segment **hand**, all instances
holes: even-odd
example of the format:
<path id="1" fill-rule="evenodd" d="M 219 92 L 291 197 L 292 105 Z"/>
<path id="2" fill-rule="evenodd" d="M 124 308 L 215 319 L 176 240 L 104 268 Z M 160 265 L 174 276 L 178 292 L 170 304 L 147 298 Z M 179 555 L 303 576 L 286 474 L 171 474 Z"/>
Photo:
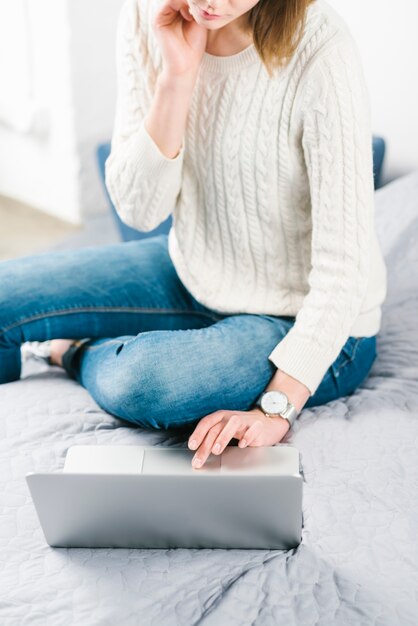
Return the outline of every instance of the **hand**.
<path id="1" fill-rule="evenodd" d="M 190 436 L 188 442 L 189 448 L 197 451 L 191 463 L 194 468 L 202 467 L 211 452 L 217 455 L 221 454 L 232 438 L 240 439 L 238 446 L 242 448 L 249 446 L 270 446 L 280 442 L 290 428 L 288 421 L 280 416 L 272 418 L 268 417 L 258 408 L 247 411 L 219 410 L 202 418 Z M 195 463 L 196 458 L 200 460 L 200 464 Z"/>
<path id="2" fill-rule="evenodd" d="M 196 22 L 190 11 L 186 0 L 166 0 L 157 13 L 152 24 L 154 33 L 159 43 L 163 60 L 163 73 L 170 76 L 185 76 L 191 74 L 196 75 L 207 44 L 208 30 Z"/>

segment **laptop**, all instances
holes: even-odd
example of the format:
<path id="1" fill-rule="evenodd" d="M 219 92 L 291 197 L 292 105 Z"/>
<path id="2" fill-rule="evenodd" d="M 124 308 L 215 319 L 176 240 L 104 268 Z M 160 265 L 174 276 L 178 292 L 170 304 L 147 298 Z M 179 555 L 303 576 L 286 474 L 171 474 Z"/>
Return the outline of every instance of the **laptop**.
<path id="1" fill-rule="evenodd" d="M 51 547 L 124 548 L 154 548 L 291 549 L 300 544 L 303 520 L 302 509 L 302 479 L 298 449 L 286 443 L 270 447 L 249 447 L 227 446 L 221 455 L 211 454 L 201 469 L 192 468 L 191 461 L 195 452 L 184 447 L 124 445 L 75 445 L 68 449 L 63 471 L 31 472 L 26 475 L 26 480 L 46 541 Z"/>

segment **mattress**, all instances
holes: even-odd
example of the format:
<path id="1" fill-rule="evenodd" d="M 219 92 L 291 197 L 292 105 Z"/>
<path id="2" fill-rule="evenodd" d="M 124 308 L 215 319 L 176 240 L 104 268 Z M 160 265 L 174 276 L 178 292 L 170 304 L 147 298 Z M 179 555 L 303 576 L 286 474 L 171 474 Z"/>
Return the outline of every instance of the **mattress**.
<path id="1" fill-rule="evenodd" d="M 45 542 L 25 480 L 26 472 L 62 469 L 68 447 L 75 444 L 126 444 L 186 446 L 184 433 L 143 430 L 104 412 L 87 393 L 60 368 L 29 360 L 24 362 L 21 380 L 0 386 L 1 505 L 0 510 L 0 624 L 5 625 L 133 625 L 252 624 L 293 626 L 332 625 L 416 626 L 418 619 L 418 346 L 418 170 L 400 178 L 376 191 L 376 225 L 388 268 L 388 295 L 384 305 L 381 331 L 378 336 L 378 357 L 367 380 L 353 395 L 302 411 L 295 425 L 282 441 L 299 448 L 304 480 L 302 541 L 298 547 L 287 551 L 184 549 L 159 550 L 50 548 Z"/>

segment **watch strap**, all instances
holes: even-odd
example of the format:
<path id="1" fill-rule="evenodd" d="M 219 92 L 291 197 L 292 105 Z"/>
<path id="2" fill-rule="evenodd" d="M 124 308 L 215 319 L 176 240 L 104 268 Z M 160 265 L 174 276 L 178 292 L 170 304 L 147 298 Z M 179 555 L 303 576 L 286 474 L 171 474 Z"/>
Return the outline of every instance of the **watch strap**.
<path id="1" fill-rule="evenodd" d="M 289 401 L 287 408 L 281 414 L 281 416 L 288 420 L 291 427 L 292 427 L 298 415 L 298 412 L 295 406 Z"/>

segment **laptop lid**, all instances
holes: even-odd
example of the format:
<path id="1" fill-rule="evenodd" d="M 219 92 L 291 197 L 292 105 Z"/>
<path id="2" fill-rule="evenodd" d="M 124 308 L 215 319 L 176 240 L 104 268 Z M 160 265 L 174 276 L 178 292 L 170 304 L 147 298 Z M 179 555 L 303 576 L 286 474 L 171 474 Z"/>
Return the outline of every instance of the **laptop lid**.
<path id="1" fill-rule="evenodd" d="M 26 479 L 47 543 L 54 547 L 208 548 L 287 549 L 297 546 L 301 541 L 302 518 L 302 478 L 299 472 L 299 453 L 293 446 L 280 445 L 272 447 L 258 447 L 243 449 L 229 445 L 220 456 L 211 456 L 203 467 L 197 470 L 191 467 L 193 452 L 186 448 L 133 446 L 75 446 L 69 450 L 64 471 L 26 474 Z"/>

